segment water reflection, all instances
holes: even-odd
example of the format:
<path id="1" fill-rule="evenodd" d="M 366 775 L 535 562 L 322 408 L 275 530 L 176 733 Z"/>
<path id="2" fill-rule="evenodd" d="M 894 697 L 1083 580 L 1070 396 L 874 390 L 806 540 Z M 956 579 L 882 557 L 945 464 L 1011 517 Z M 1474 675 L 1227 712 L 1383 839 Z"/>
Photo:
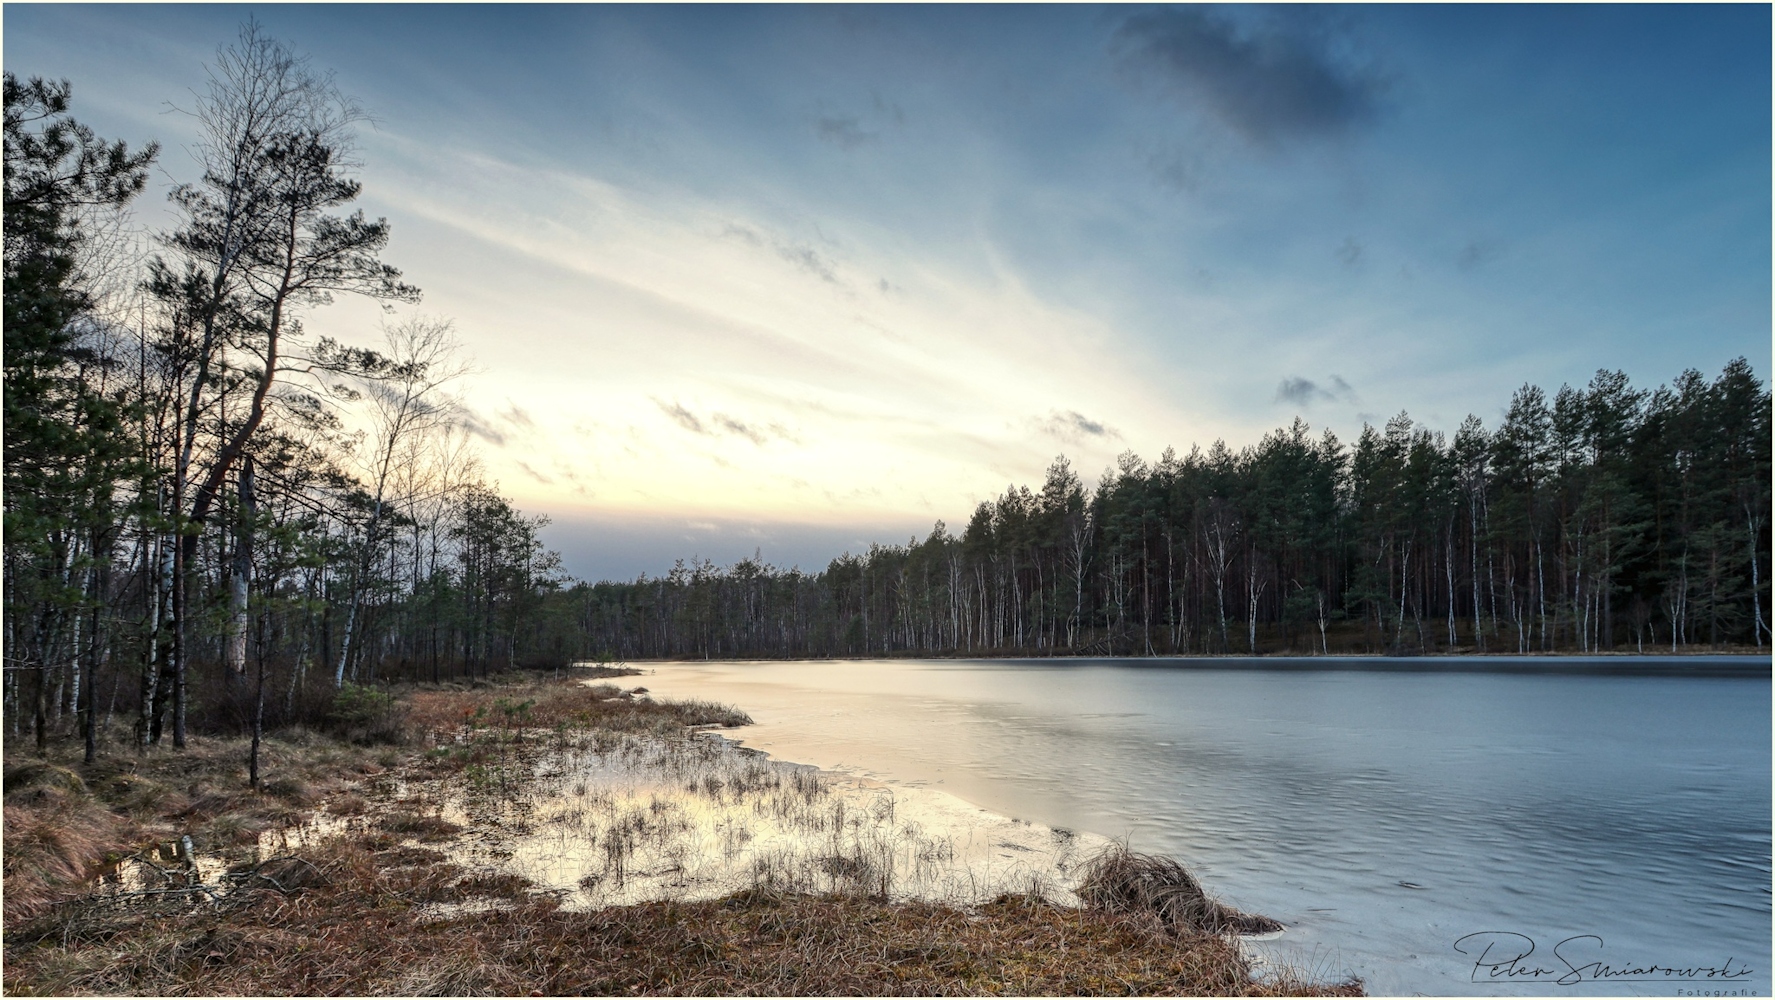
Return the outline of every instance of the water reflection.
<path id="1" fill-rule="evenodd" d="M 504 794 L 459 795 L 444 804 L 444 816 L 479 833 L 444 848 L 455 860 L 519 874 L 546 888 L 565 890 L 564 907 L 587 908 L 669 898 L 706 900 L 756 885 L 794 891 L 859 891 L 881 896 L 978 902 L 1003 892 L 1036 889 L 1065 900 L 1072 868 L 1107 842 L 1102 838 L 1005 818 L 937 791 L 887 786 L 771 759 L 707 732 L 684 740 L 604 734 L 594 741 L 553 751 L 537 762 L 533 779 Z"/>

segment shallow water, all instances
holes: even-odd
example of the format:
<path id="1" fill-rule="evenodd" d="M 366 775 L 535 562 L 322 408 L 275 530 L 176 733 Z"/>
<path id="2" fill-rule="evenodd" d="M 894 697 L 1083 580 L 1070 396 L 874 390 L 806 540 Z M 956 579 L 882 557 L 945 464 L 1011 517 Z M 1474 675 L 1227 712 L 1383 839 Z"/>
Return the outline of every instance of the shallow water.
<path id="1" fill-rule="evenodd" d="M 441 814 L 470 832 L 440 847 L 453 859 L 474 868 L 522 875 L 573 910 L 658 900 L 709 900 L 756 886 L 807 892 L 857 890 L 898 899 L 919 898 L 978 904 L 1006 891 L 1039 891 L 1061 902 L 1074 901 L 1065 887 L 1082 862 L 1108 844 L 1104 838 L 1012 820 L 937 790 L 896 787 L 773 759 L 710 732 L 687 738 L 616 735 L 549 751 L 510 792 L 450 793 Z"/>
<path id="2" fill-rule="evenodd" d="M 1240 908 L 1278 918 L 1290 928 L 1264 954 L 1321 975 L 1360 974 L 1373 994 L 1672 995 L 1681 990 L 1770 992 L 1770 684 L 1763 659 L 1760 677 L 1693 676 L 1702 661 L 1688 657 L 1659 676 L 1474 672 L 1485 664 L 1439 661 L 1436 670 L 1277 670 L 1123 661 L 879 661 L 655 664 L 647 683 L 657 695 L 733 702 L 760 723 L 734 735 L 775 756 L 904 786 L 937 788 L 1011 817 L 1129 839 L 1135 849 L 1172 855 L 1197 868 L 1207 887 Z"/>

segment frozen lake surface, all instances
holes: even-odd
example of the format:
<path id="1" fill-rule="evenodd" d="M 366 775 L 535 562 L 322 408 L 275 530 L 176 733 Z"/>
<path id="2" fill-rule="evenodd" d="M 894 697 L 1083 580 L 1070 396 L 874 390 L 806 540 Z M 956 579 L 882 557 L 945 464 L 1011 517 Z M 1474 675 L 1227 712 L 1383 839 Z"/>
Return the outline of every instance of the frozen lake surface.
<path id="1" fill-rule="evenodd" d="M 1771 712 L 1768 658 L 1346 661 L 1329 671 L 1327 661 L 923 660 L 654 663 L 646 683 L 659 695 L 736 703 L 760 724 L 732 734 L 778 757 L 902 785 L 934 787 L 1010 817 L 1128 839 L 1135 850 L 1172 855 L 1195 868 L 1209 888 L 1240 908 L 1281 919 L 1288 932 L 1254 949 L 1323 975 L 1360 974 L 1373 994 L 1699 995 L 1770 995 Z"/>

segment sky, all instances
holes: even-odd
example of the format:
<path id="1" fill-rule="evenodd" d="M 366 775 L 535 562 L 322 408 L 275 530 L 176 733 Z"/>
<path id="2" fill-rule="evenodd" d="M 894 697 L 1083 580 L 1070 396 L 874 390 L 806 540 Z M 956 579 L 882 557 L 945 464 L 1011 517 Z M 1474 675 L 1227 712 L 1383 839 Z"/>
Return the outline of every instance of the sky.
<path id="1" fill-rule="evenodd" d="M 1062 453 L 1089 483 L 1127 450 L 1152 461 L 1168 446 L 1248 445 L 1298 416 L 1347 440 L 1400 412 L 1449 432 L 1470 412 L 1495 428 L 1517 386 L 1584 385 L 1598 368 L 1620 369 L 1645 388 L 1743 356 L 1767 379 L 1771 357 L 1771 14 L 1769 6 L 1121 6 L 5 5 L 2 14 L 5 70 L 72 81 L 74 114 L 108 138 L 163 142 L 157 174 L 136 215 L 147 230 L 171 226 L 164 191 L 195 176 L 189 108 L 215 55 L 249 18 L 327 71 L 375 117 L 358 137 L 364 209 L 394 228 L 384 257 L 425 293 L 407 312 L 450 321 L 477 371 L 461 387 L 488 476 L 525 511 L 552 519 L 542 535 L 576 577 L 624 579 L 694 557 L 820 569 L 837 554 L 964 524 L 974 505 L 1017 483 L 1034 487 Z M 342 301 L 303 318 L 308 331 L 371 347 L 385 318 L 371 303 Z"/>

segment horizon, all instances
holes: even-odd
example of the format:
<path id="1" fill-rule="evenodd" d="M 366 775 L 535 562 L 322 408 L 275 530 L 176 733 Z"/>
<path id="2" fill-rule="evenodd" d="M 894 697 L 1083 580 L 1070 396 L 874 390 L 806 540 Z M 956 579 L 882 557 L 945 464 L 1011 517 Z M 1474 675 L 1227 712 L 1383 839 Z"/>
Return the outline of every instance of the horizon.
<path id="1" fill-rule="evenodd" d="M 750 556 L 816 573 L 836 556 L 957 524 L 1008 485 L 1036 483 L 1058 453 L 1089 483 L 1124 450 L 1146 458 L 1223 439 L 1236 450 L 1299 416 L 1345 440 L 1399 412 L 1447 432 L 1472 412 L 1494 428 L 1518 385 L 1583 385 L 1597 369 L 1621 369 L 1642 389 L 1743 356 L 1764 380 L 1770 371 L 1769 8 L 731 8 L 136 6 L 10 6 L 4 55 L 10 72 L 71 80 L 74 115 L 108 138 L 164 143 L 153 181 L 134 209 L 145 229 L 163 227 L 167 186 L 192 177 L 189 122 L 167 110 L 203 84 L 203 67 L 250 16 L 336 78 L 379 122 L 360 134 L 364 208 L 394 226 L 386 258 L 427 294 L 413 314 L 450 318 L 479 369 L 467 398 L 489 476 L 526 512 L 554 520 L 542 535 L 575 578 L 623 580 L 702 556 L 723 565 Z M 313 331 L 373 343 L 379 310 L 344 301 L 308 317 Z"/>

